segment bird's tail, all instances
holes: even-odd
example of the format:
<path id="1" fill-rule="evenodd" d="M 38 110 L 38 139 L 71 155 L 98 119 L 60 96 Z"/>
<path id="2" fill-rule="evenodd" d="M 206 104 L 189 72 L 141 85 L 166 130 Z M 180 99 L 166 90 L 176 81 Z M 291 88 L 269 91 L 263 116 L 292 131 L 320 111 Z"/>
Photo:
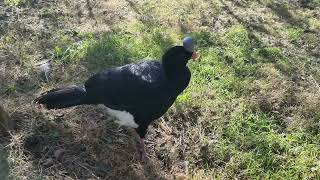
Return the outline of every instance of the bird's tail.
<path id="1" fill-rule="evenodd" d="M 83 100 L 86 94 L 86 93 L 85 89 L 83 85 L 79 86 L 74 86 L 59 88 L 51 90 L 45 93 L 39 97 L 34 100 L 35 103 L 42 104 L 48 109 L 60 109 L 64 108 L 83 104 Z"/>

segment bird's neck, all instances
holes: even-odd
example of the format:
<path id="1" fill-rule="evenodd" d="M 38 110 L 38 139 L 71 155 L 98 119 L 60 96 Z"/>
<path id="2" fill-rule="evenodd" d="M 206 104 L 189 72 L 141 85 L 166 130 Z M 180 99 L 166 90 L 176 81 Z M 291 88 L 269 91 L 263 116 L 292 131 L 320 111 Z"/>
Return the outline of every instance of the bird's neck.
<path id="1" fill-rule="evenodd" d="M 187 66 L 181 65 L 180 66 L 176 65 L 168 65 L 164 63 L 162 63 L 162 66 L 167 77 L 170 79 L 178 77 L 182 75 L 182 77 L 184 73 L 187 68 Z"/>
<path id="2" fill-rule="evenodd" d="M 181 66 L 177 67 L 167 66 L 168 67 L 163 67 L 164 69 L 165 75 L 168 81 L 169 86 L 172 92 L 176 95 L 180 94 L 188 85 L 191 77 L 191 75 L 190 71 L 187 66 Z"/>

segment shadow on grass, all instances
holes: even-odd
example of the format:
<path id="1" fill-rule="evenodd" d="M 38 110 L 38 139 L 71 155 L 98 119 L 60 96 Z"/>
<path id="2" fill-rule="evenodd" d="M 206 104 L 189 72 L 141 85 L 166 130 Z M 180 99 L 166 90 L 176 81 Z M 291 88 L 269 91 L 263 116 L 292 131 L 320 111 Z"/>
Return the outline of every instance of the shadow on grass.
<path id="1" fill-rule="evenodd" d="M 248 32 L 249 37 L 252 41 L 253 45 L 257 47 L 262 47 L 264 46 L 259 37 L 255 35 L 255 32 L 258 32 L 263 33 L 267 35 L 271 33 L 261 24 L 253 23 L 251 23 L 245 20 L 240 16 L 236 15 L 234 12 L 224 1 L 220 0 L 220 3 L 225 6 L 224 7 L 225 11 L 227 11 L 232 17 L 236 19 L 239 24 L 243 24 L 246 28 Z"/>
<path id="2" fill-rule="evenodd" d="M 5 33 L 5 32 L 7 28 L 6 29 L 7 23 L 6 21 L 8 18 L 9 17 L 4 14 L 0 14 L 0 25 L 1 23 L 0 28 L 0 35 L 6 34 Z M 0 9 L 1 7 L 1 2 L 0 4 Z"/>
<path id="3" fill-rule="evenodd" d="M 72 47 L 67 51 L 65 59 L 71 62 L 77 59 L 81 59 L 81 60 L 89 71 L 96 71 L 102 70 L 106 68 L 119 66 L 127 64 L 134 62 L 138 62 L 144 59 L 155 59 L 160 60 L 164 52 L 168 49 L 174 45 L 173 40 L 166 36 L 164 34 L 161 29 L 157 29 L 148 25 L 143 27 L 139 35 L 128 34 L 107 32 L 95 35 L 84 40 L 80 48 L 78 46 Z"/>
<path id="4" fill-rule="evenodd" d="M 291 13 L 286 5 L 282 3 L 273 3 L 275 2 L 268 4 L 267 8 L 268 7 L 283 21 L 293 26 L 297 26 L 304 29 L 308 27 L 308 24 L 306 20 L 301 18 L 296 17 Z"/>
<path id="5" fill-rule="evenodd" d="M 55 179 L 67 178 L 84 179 L 162 179 L 161 172 L 151 161 L 144 163 L 140 162 L 140 155 L 137 141 L 134 137 L 133 130 L 125 128 L 120 128 L 114 123 L 110 122 L 107 116 L 103 114 L 103 109 L 98 109 L 91 106 L 78 107 L 63 115 L 58 115 L 53 112 L 53 120 L 49 120 L 45 117 L 40 117 L 34 130 L 32 135 L 28 136 L 24 144 L 25 148 L 25 153 L 30 157 L 34 164 L 41 167 L 43 176 L 49 176 Z"/>
<path id="6" fill-rule="evenodd" d="M 102 33 L 104 34 L 99 35 L 96 37 L 94 39 L 89 45 L 83 59 L 85 63 L 89 70 L 98 69 L 102 69 L 105 67 L 111 67 L 118 66 L 130 63 L 134 61 L 135 60 L 131 59 L 132 55 L 128 48 L 121 38 L 117 35 L 106 33 Z"/>
<path id="7" fill-rule="evenodd" d="M 7 153 L 3 150 L 0 149 L 0 179 L 2 180 L 6 180 L 9 174 L 9 165 L 7 159 Z"/>

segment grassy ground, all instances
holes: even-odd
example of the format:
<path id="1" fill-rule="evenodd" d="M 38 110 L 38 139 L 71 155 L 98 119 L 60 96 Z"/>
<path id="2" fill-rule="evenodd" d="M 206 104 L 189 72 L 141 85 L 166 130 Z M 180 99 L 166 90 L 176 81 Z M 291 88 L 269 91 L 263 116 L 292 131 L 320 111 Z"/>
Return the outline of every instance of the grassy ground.
<path id="1" fill-rule="evenodd" d="M 171 0 L 154 1 L 140 0 L 85 0 L 79 1 L 69 0 L 57 1 L 5 0 L 0 6 L 0 100 L 17 124 L 17 129 L 8 137 L 0 137 L 0 179 L 190 179 L 320 179 L 320 85 L 320 0 L 275 1 L 243 0 L 187 0 L 183 1 Z M 199 62 L 191 62 L 192 82 L 166 115 L 154 123 L 148 134 L 147 151 L 151 158 L 145 163 L 139 161 L 138 144 L 131 129 L 117 127 L 104 112 L 102 108 L 93 106 L 82 106 L 56 111 L 47 111 L 36 107 L 30 102 L 39 94 L 54 87 L 81 83 L 90 75 L 105 68 L 139 61 L 143 59 L 159 59 L 167 48 L 180 42 L 185 35 L 191 35 L 197 38 L 201 57 Z M 39 73 L 36 64 L 43 60 L 51 60 L 53 67 L 49 83 L 44 80 Z"/>

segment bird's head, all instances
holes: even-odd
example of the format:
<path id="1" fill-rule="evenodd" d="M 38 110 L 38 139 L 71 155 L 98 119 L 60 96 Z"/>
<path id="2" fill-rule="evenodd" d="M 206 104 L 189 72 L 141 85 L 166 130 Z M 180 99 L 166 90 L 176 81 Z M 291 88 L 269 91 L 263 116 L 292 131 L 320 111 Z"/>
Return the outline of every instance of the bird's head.
<path id="1" fill-rule="evenodd" d="M 162 58 L 162 62 L 166 68 L 170 68 L 177 69 L 180 67 L 182 67 L 186 66 L 186 65 L 190 59 L 196 60 L 198 57 L 197 52 L 196 54 L 195 48 L 196 42 L 194 38 L 190 37 L 187 37 L 183 39 L 183 46 L 175 46 L 171 48 L 166 51 Z"/>

